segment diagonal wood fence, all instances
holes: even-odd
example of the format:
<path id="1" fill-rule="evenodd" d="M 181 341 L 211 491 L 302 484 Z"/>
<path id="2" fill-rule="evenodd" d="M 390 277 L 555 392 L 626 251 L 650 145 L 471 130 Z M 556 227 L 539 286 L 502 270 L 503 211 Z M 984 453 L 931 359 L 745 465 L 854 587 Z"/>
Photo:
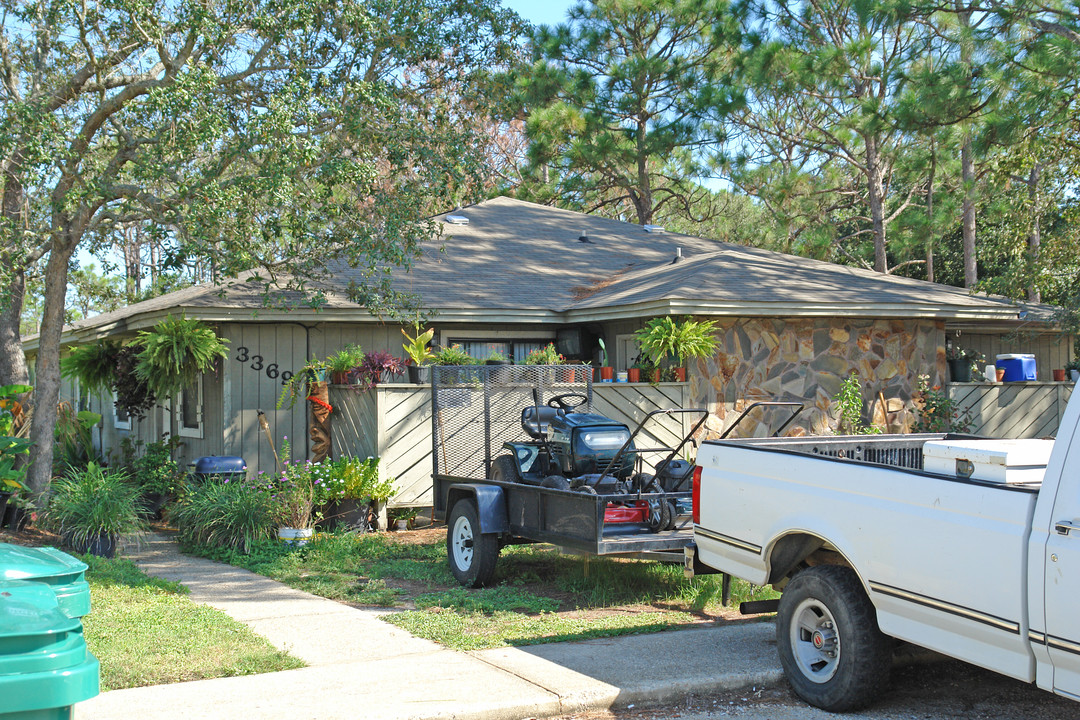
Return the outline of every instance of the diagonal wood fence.
<path id="1" fill-rule="evenodd" d="M 952 383 L 947 386 L 948 395 L 956 404 L 961 413 L 966 412 L 970 414 L 973 433 L 981 436 L 1007 438 L 1039 438 L 1055 436 L 1074 386 L 1067 382 L 1011 382 L 999 384 L 977 383 Z"/>
<path id="2" fill-rule="evenodd" d="M 432 502 L 432 427 L 430 386 L 387 384 L 360 392 L 348 386 L 330 386 L 330 402 L 334 409 L 331 418 L 332 456 L 380 457 L 380 474 L 395 479 L 399 493 L 389 502 L 390 507 L 413 506 L 430 506 Z M 592 411 L 626 424 L 633 430 L 651 410 L 684 407 L 689 400 L 688 383 L 664 383 L 656 385 L 641 383 L 599 383 L 593 385 Z M 686 414 L 666 417 L 648 426 L 641 443 L 653 447 L 677 444 L 695 419 Z"/>

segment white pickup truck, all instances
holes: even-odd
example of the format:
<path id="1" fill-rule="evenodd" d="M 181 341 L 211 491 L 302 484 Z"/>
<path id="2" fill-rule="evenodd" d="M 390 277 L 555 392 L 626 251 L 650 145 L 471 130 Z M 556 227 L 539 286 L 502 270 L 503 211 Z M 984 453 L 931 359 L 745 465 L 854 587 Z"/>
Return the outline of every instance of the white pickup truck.
<path id="1" fill-rule="evenodd" d="M 699 448 L 693 486 L 694 544 L 686 549 L 687 573 L 717 571 L 783 590 L 777 609 L 777 645 L 786 676 L 796 692 L 809 703 L 830 711 L 851 710 L 869 703 L 887 683 L 894 637 L 1080 700 L 1080 391 L 1071 397 L 1056 440 L 975 440 L 967 436 L 932 435 L 819 437 L 708 441 Z"/>

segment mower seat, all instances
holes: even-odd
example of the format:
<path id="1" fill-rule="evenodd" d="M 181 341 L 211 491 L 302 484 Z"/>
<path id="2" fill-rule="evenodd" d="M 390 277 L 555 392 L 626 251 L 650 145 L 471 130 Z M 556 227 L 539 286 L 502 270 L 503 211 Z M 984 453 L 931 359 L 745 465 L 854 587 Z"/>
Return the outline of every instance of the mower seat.
<path id="1" fill-rule="evenodd" d="M 529 406 L 522 409 L 521 424 L 524 432 L 534 439 L 541 440 L 547 439 L 547 433 L 551 422 L 563 412 L 559 409 L 545 406 Z"/>

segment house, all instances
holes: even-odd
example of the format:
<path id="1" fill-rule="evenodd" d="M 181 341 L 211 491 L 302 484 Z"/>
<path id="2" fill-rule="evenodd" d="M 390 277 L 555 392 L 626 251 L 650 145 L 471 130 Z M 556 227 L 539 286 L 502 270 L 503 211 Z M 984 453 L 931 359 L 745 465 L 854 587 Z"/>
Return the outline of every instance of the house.
<path id="1" fill-rule="evenodd" d="M 878 404 L 875 410 L 895 428 L 911 424 L 910 397 L 921 373 L 933 384 L 945 383 L 945 339 L 987 353 L 1034 352 L 1041 380 L 1070 359 L 1071 340 L 1058 334 L 1047 306 L 1023 306 L 1003 298 L 972 295 L 961 289 L 683 235 L 506 198 L 497 198 L 438 217 L 444 235 L 431 243 L 409 271 L 394 278 L 399 289 L 417 293 L 434 316 L 437 345 L 459 344 L 479 359 L 497 350 L 520 361 L 531 350 L 553 341 L 565 355 L 599 364 L 598 338 L 604 338 L 616 368 L 626 368 L 637 356 L 632 334 L 649 318 L 664 315 L 691 315 L 718 320 L 720 350 L 715 357 L 691 364 L 685 391 L 690 403 L 710 409 L 709 432 L 720 432 L 746 402 L 758 399 L 794 399 L 808 404 L 793 432 L 820 432 L 836 425 L 828 407 L 846 375 L 856 371 Z M 347 299 L 348 272 L 324 288 L 328 301 L 322 309 L 263 307 L 259 285 L 196 286 L 81 321 L 66 330 L 63 343 L 78 344 L 146 329 L 168 314 L 180 313 L 211 323 L 230 344 L 229 358 L 190 392 L 138 422 L 116 416 L 107 397 L 87 400 L 106 416 L 96 440 L 109 449 L 126 435 L 154 441 L 165 431 L 185 439 L 185 459 L 214 454 L 241 455 L 255 468 L 273 468 L 273 455 L 257 421 L 257 410 L 265 411 L 274 435 L 307 440 L 305 412 L 275 408 L 284 374 L 313 357 L 323 358 L 350 343 L 401 355 L 402 336 L 397 325 L 386 324 Z M 33 356 L 37 340 L 31 338 L 25 348 Z M 67 388 L 68 397 L 78 397 L 78 388 Z"/>

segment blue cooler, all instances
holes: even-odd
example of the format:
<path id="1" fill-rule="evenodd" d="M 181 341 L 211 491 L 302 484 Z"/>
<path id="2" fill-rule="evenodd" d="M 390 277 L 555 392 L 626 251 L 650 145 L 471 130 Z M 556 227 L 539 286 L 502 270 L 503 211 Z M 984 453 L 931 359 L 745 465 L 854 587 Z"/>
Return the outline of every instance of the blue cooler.
<path id="1" fill-rule="evenodd" d="M 1003 382 L 1031 381 L 1036 380 L 1036 362 L 1034 354 L 998 354 L 996 358 L 996 367 L 1005 369 Z"/>

